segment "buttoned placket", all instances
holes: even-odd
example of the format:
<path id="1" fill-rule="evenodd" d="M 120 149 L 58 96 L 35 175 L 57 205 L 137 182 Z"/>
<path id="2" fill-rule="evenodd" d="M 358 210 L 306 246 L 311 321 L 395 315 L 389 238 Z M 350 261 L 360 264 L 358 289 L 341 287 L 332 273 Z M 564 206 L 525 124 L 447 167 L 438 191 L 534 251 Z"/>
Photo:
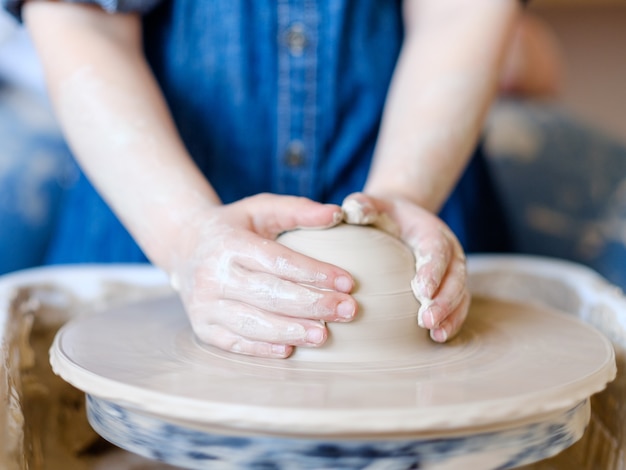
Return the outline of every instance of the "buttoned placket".
<path id="1" fill-rule="evenodd" d="M 315 0 L 278 0 L 277 7 L 278 36 L 277 41 L 278 55 L 277 108 L 277 124 L 274 187 L 279 194 L 295 194 L 314 198 L 315 192 L 313 185 L 316 154 L 317 74 L 318 61 L 317 54 L 318 25 L 319 21 Z"/>

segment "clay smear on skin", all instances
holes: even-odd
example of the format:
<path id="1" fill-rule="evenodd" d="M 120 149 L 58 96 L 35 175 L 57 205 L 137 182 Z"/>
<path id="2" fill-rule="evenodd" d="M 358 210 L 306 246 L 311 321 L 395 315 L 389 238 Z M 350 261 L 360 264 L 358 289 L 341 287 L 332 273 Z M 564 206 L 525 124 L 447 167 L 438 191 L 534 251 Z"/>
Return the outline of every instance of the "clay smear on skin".
<path id="1" fill-rule="evenodd" d="M 128 159 L 124 168 L 112 167 L 108 157 L 117 153 L 127 153 L 138 145 L 156 150 L 155 138 L 145 132 L 145 122 L 125 119 L 125 109 L 133 107 L 133 96 L 121 96 L 120 92 L 97 75 L 91 67 L 85 66 L 75 72 L 61 84 L 59 94 L 59 109 L 63 120 L 80 128 L 74 134 L 75 143 L 84 150 L 99 154 L 99 158 L 93 160 L 94 169 L 110 176 L 109 183 L 116 186 L 125 180 L 123 174 L 136 171 L 142 167 L 134 167 L 136 159 Z M 124 191 L 124 186 L 118 186 L 119 191 Z"/>
<path id="2" fill-rule="evenodd" d="M 359 201 L 354 199 L 349 199 L 342 204 L 342 209 L 345 221 L 352 224 L 363 225 L 371 224 L 377 222 L 377 213 L 374 208 Z"/>
<path id="3" fill-rule="evenodd" d="M 294 310 L 308 309 L 321 299 L 323 296 L 321 292 L 317 292 L 308 288 L 295 284 L 292 285 L 286 284 L 290 281 L 284 281 L 280 279 L 276 279 L 272 282 L 253 282 L 248 285 L 247 293 L 243 293 L 242 300 L 254 301 L 255 298 L 263 298 L 269 306 L 277 306 L 283 304 L 289 304 Z"/>
<path id="4" fill-rule="evenodd" d="M 245 302 L 254 305 L 261 298 L 268 306 L 286 304 L 295 305 L 297 309 L 308 308 L 323 298 L 321 293 L 295 285 L 291 288 L 280 277 L 275 277 L 273 282 L 259 282 L 254 280 L 254 276 L 246 276 L 247 270 L 238 264 L 237 259 L 240 255 L 228 246 L 232 229 L 225 226 L 218 234 L 204 233 L 193 263 L 196 268 L 179 270 L 177 275 L 171 277 L 171 282 L 180 289 L 180 275 L 188 288 L 183 290 L 187 293 L 190 287 L 201 283 L 210 296 L 227 295 L 232 287 L 246 282 L 246 289 L 237 290 L 238 297 L 234 300 Z M 239 312 L 232 327 L 240 334 L 254 336 L 263 330 L 278 332 L 277 341 L 300 339 L 304 337 L 306 332 L 303 326 L 289 321 L 283 328 L 276 328 L 276 324 L 259 316 L 254 316 Z M 282 257 L 273 258 L 264 252 L 259 252 L 256 258 L 262 260 L 263 265 L 273 264 L 280 276 L 302 276 L 302 270 Z M 305 278 L 318 281 L 322 273 L 311 274 L 305 271 Z M 204 275 L 204 279 L 198 279 L 197 275 Z M 207 226 L 215 226 L 210 220 Z M 215 266 L 211 271 L 208 266 Z M 258 249 L 252 247 L 254 253 Z M 269 272 L 267 276 L 273 276 Z M 204 266 L 200 271 L 197 269 Z"/>
<path id="5" fill-rule="evenodd" d="M 422 295 L 428 283 L 428 280 L 422 277 L 418 278 L 417 275 L 420 272 L 421 268 L 432 262 L 433 258 L 431 251 L 424 253 L 418 250 L 418 251 L 414 253 L 416 257 L 416 276 L 411 280 L 411 287 L 414 294 L 420 304 L 417 321 L 420 327 L 425 327 L 423 319 L 424 319 L 424 315 L 427 310 L 433 303 L 432 298 Z M 433 322 L 432 313 L 428 312 L 431 317 L 431 322 Z"/>

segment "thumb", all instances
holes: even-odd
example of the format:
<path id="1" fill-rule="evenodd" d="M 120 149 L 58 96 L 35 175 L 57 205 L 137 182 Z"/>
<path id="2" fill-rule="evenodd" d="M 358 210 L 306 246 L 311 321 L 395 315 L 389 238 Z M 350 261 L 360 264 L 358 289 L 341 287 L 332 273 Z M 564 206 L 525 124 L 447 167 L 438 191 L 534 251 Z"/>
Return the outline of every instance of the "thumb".
<path id="1" fill-rule="evenodd" d="M 372 225 L 394 236 L 399 237 L 400 233 L 400 229 L 392 218 L 393 207 L 389 202 L 361 193 L 353 193 L 346 197 L 342 204 L 342 209 L 345 222 L 350 224 L 359 225 Z"/>
<path id="2" fill-rule="evenodd" d="M 342 221 L 343 215 L 340 207 L 336 205 L 319 203 L 304 197 L 286 196 L 264 194 L 262 195 L 254 196 L 247 201 L 250 203 L 249 212 L 255 232 L 273 238 L 286 231 L 293 230 L 298 228 L 321 229 L 332 227 Z"/>
<path id="3" fill-rule="evenodd" d="M 360 192 L 358 193 L 353 193 L 346 197 L 343 202 L 341 208 L 343 213 L 344 221 L 347 223 L 357 225 L 370 225 L 375 223 L 378 219 L 380 214 L 374 199 Z"/>

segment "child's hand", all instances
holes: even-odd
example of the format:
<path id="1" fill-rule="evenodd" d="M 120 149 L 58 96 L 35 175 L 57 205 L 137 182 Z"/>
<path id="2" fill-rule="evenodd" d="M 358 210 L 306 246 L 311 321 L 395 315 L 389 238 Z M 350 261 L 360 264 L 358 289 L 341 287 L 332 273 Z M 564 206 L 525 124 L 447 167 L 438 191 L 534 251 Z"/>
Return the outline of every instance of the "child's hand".
<path id="1" fill-rule="evenodd" d="M 444 342 L 454 336 L 459 330 L 467 315 L 470 301 L 470 295 L 466 285 L 466 266 L 464 252 L 456 237 L 443 221 L 431 213 L 407 200 L 395 198 L 391 199 L 374 198 L 359 192 L 347 197 L 343 204 L 346 222 L 357 224 L 373 224 L 400 238 L 413 250 L 416 260 L 416 275 L 412 282 L 412 289 L 421 306 L 418 315 L 418 325 L 431 330 L 430 336 L 436 341 Z"/>
<path id="2" fill-rule="evenodd" d="M 232 204 L 214 207 L 196 216 L 179 238 L 175 257 L 170 274 L 173 286 L 179 291 L 196 335 L 203 341 L 228 351 L 264 357 L 288 357 L 296 345 L 318 346 L 327 339 L 327 330 L 321 321 L 350 321 L 356 313 L 357 304 L 349 294 L 354 284 L 349 272 L 294 252 L 274 241 L 281 232 L 301 227 L 330 227 L 340 222 L 342 214 L 338 206 L 321 204 L 302 198 L 264 194 L 242 200 Z"/>

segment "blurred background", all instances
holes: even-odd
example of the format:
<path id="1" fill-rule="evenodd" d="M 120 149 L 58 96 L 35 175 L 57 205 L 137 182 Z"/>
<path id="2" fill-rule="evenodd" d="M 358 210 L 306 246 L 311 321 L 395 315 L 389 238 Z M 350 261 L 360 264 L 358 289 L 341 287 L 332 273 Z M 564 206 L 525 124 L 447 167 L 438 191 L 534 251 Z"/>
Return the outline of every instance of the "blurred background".
<path id="1" fill-rule="evenodd" d="M 550 26 L 559 42 L 566 71 L 563 89 L 559 100 L 569 112 L 626 144 L 626 0 L 531 0 L 530 10 L 544 20 Z"/>
<path id="2" fill-rule="evenodd" d="M 54 227 L 56 212 L 64 188 L 71 184 L 72 174 L 76 172 L 69 151 L 65 145 L 50 108 L 46 95 L 42 72 L 26 31 L 10 16 L 0 9 L 0 274 L 41 264 Z"/>
<path id="3" fill-rule="evenodd" d="M 622 289 L 626 289 L 626 52 L 626 0 L 535 0 L 530 2 L 529 10 L 549 27 L 558 46 L 563 72 L 562 86 L 557 95 L 545 100 L 500 100 L 492 111 L 486 133 L 491 172 L 506 211 L 516 252 L 557 257 L 582 263 L 595 269 Z"/>

